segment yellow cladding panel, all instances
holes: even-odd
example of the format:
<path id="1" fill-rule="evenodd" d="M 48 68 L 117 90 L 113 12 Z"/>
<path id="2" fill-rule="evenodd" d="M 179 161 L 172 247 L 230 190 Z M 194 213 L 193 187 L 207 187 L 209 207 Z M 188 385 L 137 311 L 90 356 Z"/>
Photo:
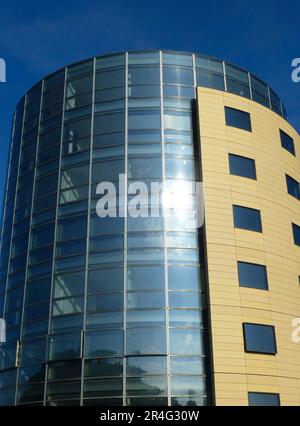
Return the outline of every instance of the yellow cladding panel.
<path id="1" fill-rule="evenodd" d="M 201 159 L 205 201 L 205 223 L 210 301 L 215 395 L 217 405 L 248 405 L 248 392 L 263 392 L 280 393 L 281 405 L 300 405 L 300 344 L 292 341 L 292 319 L 300 317 L 300 288 L 298 278 L 300 274 L 300 248 L 293 244 L 292 223 L 300 224 L 300 201 L 287 194 L 286 173 L 300 182 L 300 138 L 296 131 L 282 118 L 270 110 L 250 100 L 232 94 L 198 87 L 197 94 Z M 278 353 L 274 356 L 260 354 L 244 353 L 242 322 L 267 324 L 275 326 Z M 267 265 L 269 291 L 238 287 L 237 260 Z M 263 232 L 259 233 L 234 228 L 232 207 L 235 204 L 258 209 L 261 213 Z M 230 175 L 228 159 L 230 153 L 252 158 L 256 161 L 257 180 Z M 251 116 L 252 133 L 225 125 L 224 106 L 226 106 L 249 112 Z M 281 147 L 279 128 L 289 134 L 295 140 L 296 158 Z"/>

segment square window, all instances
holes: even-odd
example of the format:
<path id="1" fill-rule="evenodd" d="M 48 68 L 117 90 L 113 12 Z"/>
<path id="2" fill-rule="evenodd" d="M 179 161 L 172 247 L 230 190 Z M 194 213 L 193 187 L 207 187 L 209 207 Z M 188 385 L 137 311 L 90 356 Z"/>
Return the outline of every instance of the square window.
<path id="1" fill-rule="evenodd" d="M 237 228 L 258 232 L 262 232 L 261 215 L 259 210 L 254 209 L 241 206 L 238 206 L 234 205 L 233 207 L 234 223 L 235 228 Z"/>
<path id="2" fill-rule="evenodd" d="M 234 127 L 251 132 L 252 131 L 250 114 L 247 112 L 228 107 L 225 107 L 225 115 L 226 125 L 229 126 Z"/>
<path id="3" fill-rule="evenodd" d="M 268 290 L 268 283 L 266 266 L 262 265 L 245 262 L 238 261 L 238 267 L 239 287 L 246 287 L 264 290 Z"/>
<path id="4" fill-rule="evenodd" d="M 275 330 L 274 326 L 258 324 L 244 323 L 243 326 L 245 352 L 266 354 L 275 355 L 277 352 L 276 341 Z"/>
<path id="5" fill-rule="evenodd" d="M 245 177 L 251 179 L 256 179 L 256 172 L 255 161 L 252 159 L 246 157 L 240 156 L 239 155 L 229 154 L 229 158 L 230 174 L 238 176 Z"/>

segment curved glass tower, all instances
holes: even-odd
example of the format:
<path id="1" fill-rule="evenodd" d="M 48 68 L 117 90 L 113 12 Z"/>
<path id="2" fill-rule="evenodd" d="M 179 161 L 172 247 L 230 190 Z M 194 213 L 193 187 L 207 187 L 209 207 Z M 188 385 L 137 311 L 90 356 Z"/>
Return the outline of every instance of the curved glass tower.
<path id="1" fill-rule="evenodd" d="M 103 195 L 97 186 L 104 181 L 114 183 L 117 189 L 117 208 L 122 200 L 120 175 L 124 176 L 126 187 L 135 182 L 144 182 L 150 192 L 151 182 L 172 182 L 173 186 L 191 183 L 191 194 L 202 175 L 196 102 L 196 86 L 224 91 L 255 102 L 284 118 L 285 111 L 277 95 L 263 82 L 251 74 L 229 64 L 204 56 L 181 52 L 155 51 L 141 51 L 102 56 L 69 66 L 47 77 L 32 88 L 18 104 L 14 118 L 1 236 L 0 315 L 6 321 L 6 343 L 0 344 L 0 405 L 207 405 L 215 402 L 210 315 L 210 298 L 208 294 L 206 248 L 202 228 L 197 229 L 193 222 L 196 207 L 193 201 L 184 206 L 183 215 L 180 219 L 174 214 L 135 218 L 120 214 L 115 217 L 100 218 L 96 205 Z M 163 201 L 158 200 L 158 211 L 164 210 Z M 125 207 L 130 203 L 132 194 L 125 199 Z M 147 211 L 145 200 L 138 206 Z"/>

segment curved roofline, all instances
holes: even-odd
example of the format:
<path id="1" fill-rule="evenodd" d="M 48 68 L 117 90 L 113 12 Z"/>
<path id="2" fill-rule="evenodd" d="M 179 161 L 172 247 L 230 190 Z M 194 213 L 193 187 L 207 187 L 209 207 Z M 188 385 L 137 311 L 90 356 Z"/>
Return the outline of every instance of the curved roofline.
<path id="1" fill-rule="evenodd" d="M 18 105 L 29 92 L 39 84 L 46 79 L 62 71 L 71 66 L 79 65 L 80 64 L 95 59 L 115 56 L 127 53 L 140 53 L 161 52 L 179 54 L 187 54 L 199 56 L 218 61 L 227 64 L 247 73 L 248 73 L 263 83 L 267 85 L 270 90 L 278 97 L 281 103 L 284 110 L 286 110 L 285 106 L 281 98 L 277 93 L 266 81 L 256 74 L 239 65 L 237 65 L 224 59 L 221 59 L 214 56 L 203 53 L 186 50 L 160 49 L 152 49 L 142 49 L 126 50 L 114 52 L 106 53 L 102 55 L 97 55 L 91 56 L 82 60 L 77 61 L 69 63 L 46 75 L 36 83 L 30 87 L 20 99 L 20 101 L 16 104 Z M 266 107 L 268 109 L 274 112 L 281 117 L 290 124 L 287 117 L 285 117 L 281 114 L 276 113 L 275 111 L 270 108 Z M 249 99 L 255 102 L 255 100 Z"/>

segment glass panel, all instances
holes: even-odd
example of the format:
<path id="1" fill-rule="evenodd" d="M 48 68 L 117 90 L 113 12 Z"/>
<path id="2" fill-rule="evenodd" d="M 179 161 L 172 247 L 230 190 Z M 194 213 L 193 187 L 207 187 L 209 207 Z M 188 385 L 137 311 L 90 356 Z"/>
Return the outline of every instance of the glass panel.
<path id="1" fill-rule="evenodd" d="M 77 360 L 73 361 L 65 361 L 59 362 L 49 363 L 48 368 L 48 380 L 57 380 L 64 379 L 79 378 L 81 375 L 81 362 L 82 361 Z"/>
<path id="2" fill-rule="evenodd" d="M 58 300 L 54 300 L 53 304 L 52 315 L 55 316 L 59 316 L 69 314 L 74 314 L 81 313 L 83 310 L 83 305 L 84 301 L 82 297 L 78 297 L 76 298 L 70 298 Z"/>
<path id="3" fill-rule="evenodd" d="M 84 385 L 84 397 L 111 396 L 122 396 L 123 390 L 123 383 L 122 379 L 101 379 L 99 380 L 85 380 Z"/>
<path id="4" fill-rule="evenodd" d="M 184 355 L 191 355 L 195 354 L 198 355 L 203 353 L 203 339 L 201 330 L 197 329 L 186 330 L 182 329 L 170 329 L 170 346 L 171 354 Z"/>
<path id="5" fill-rule="evenodd" d="M 167 129 L 176 129 L 182 131 L 191 131 L 193 128 L 192 117 L 191 113 L 187 112 L 179 111 L 165 110 L 164 113 L 164 128 Z"/>
<path id="6" fill-rule="evenodd" d="M 160 115 L 160 111 L 158 110 L 151 110 L 139 111 L 131 110 L 129 111 L 128 122 L 128 126 L 129 130 L 150 129 L 159 129 L 161 126 Z"/>
<path id="7" fill-rule="evenodd" d="M 154 327 L 165 326 L 165 322 L 166 320 L 165 315 L 165 311 L 156 309 L 156 310 L 147 309 L 147 310 L 144 309 L 140 310 L 127 310 L 127 327 Z"/>
<path id="8" fill-rule="evenodd" d="M 128 376 L 136 376 L 151 375 L 155 375 L 166 374 L 166 357 L 162 357 L 158 356 L 154 357 L 146 356 L 140 357 L 128 357 L 126 361 L 127 365 L 126 371 Z"/>
<path id="9" fill-rule="evenodd" d="M 205 381 L 200 375 L 199 377 L 195 376 L 194 377 L 190 376 L 172 376 L 171 379 L 171 391 L 172 395 L 183 395 L 190 396 L 188 395 L 198 396 L 202 396 L 205 391 Z"/>
<path id="10" fill-rule="evenodd" d="M 125 84 L 125 69 L 123 68 L 121 69 L 113 70 L 101 72 L 96 73 L 96 79 L 95 88 L 96 90 L 119 86 L 124 86 Z"/>
<path id="11" fill-rule="evenodd" d="M 85 339 L 85 357 L 96 357 L 100 356 L 105 357 L 110 356 L 123 355 L 123 330 L 112 330 L 108 331 L 87 332 Z"/>
<path id="12" fill-rule="evenodd" d="M 123 326 L 123 318 L 124 316 L 123 311 L 118 311 L 114 312 L 104 312 L 92 314 L 87 314 L 86 319 L 86 326 L 88 330 L 102 329 L 115 328 L 122 328 Z"/>
<path id="13" fill-rule="evenodd" d="M 163 52 L 163 64 L 177 65 L 186 66 L 192 66 L 192 54 L 184 53 L 169 53 Z"/>
<path id="14" fill-rule="evenodd" d="M 165 294 L 162 292 L 135 292 L 133 293 L 128 293 L 127 296 L 127 308 L 130 309 L 138 309 L 157 308 L 161 308 L 165 306 Z"/>
<path id="15" fill-rule="evenodd" d="M 38 366 L 28 367 L 24 367 L 19 369 L 19 384 L 24 384 L 31 383 L 40 382 L 44 381 L 45 377 L 45 366 L 43 365 L 36 365 Z"/>
<path id="16" fill-rule="evenodd" d="M 103 69 L 116 67 L 120 67 L 125 65 L 125 55 L 123 54 L 118 54 L 116 55 L 109 55 L 104 57 L 100 57 L 96 59 L 96 70 Z"/>
<path id="17" fill-rule="evenodd" d="M 208 71 L 201 69 L 197 69 L 196 72 L 197 85 L 210 88 L 224 91 L 225 90 L 223 73 L 217 73 Z"/>
<path id="18" fill-rule="evenodd" d="M 86 236 L 87 232 L 86 228 L 87 226 L 87 220 L 86 216 L 80 216 L 76 217 L 70 218 L 64 220 L 60 220 L 58 224 L 58 240 L 62 241 L 63 240 L 67 240 L 74 239 Z"/>
<path id="19" fill-rule="evenodd" d="M 115 268 L 111 269 L 107 269 L 93 270 L 89 272 L 88 281 L 88 293 L 102 293 L 114 291 L 119 291 L 123 289 L 123 269 L 119 268 Z"/>
<path id="20" fill-rule="evenodd" d="M 54 283 L 54 298 L 64 297 L 68 297 L 83 293 L 84 289 L 85 272 L 73 272 L 69 274 L 56 275 Z"/>
<path id="21" fill-rule="evenodd" d="M 164 354 L 166 351 L 166 342 L 165 329 L 161 328 L 154 329 L 148 328 L 146 334 L 144 329 L 129 329 L 127 332 L 127 353 L 132 355 L 151 354 Z"/>
<path id="22" fill-rule="evenodd" d="M 162 175 L 162 168 L 161 159 L 157 158 L 149 158 L 145 159 L 128 159 L 128 178 L 131 179 L 152 178 L 161 179 Z"/>
<path id="23" fill-rule="evenodd" d="M 200 290 L 204 285 L 204 278 L 201 274 L 200 268 L 179 267 L 181 268 L 171 267 L 168 270 L 169 290 Z"/>
<path id="24" fill-rule="evenodd" d="M 87 309 L 89 312 L 98 311 L 110 311 L 119 310 L 123 309 L 124 300 L 123 299 L 123 293 L 111 293 L 113 294 L 108 294 L 88 296 L 87 305 Z"/>
<path id="25" fill-rule="evenodd" d="M 54 399 L 75 398 L 79 398 L 80 396 L 81 382 L 79 381 L 69 381 L 71 382 L 66 382 L 48 383 L 47 388 L 47 398 L 50 399 Z"/>
<path id="26" fill-rule="evenodd" d="M 163 70 L 163 78 L 164 84 L 171 84 L 188 85 L 193 86 L 194 84 L 193 71 L 192 69 L 187 69 L 176 67 L 164 67 Z"/>
<path id="27" fill-rule="evenodd" d="M 199 375 L 203 375 L 204 373 L 205 362 L 203 358 L 197 357 L 171 357 L 170 361 L 171 365 L 171 374 L 180 374 Z"/>
<path id="28" fill-rule="evenodd" d="M 197 310 L 188 310 L 178 309 L 174 310 L 172 309 L 169 314 L 170 318 L 170 326 L 173 327 L 199 327 L 203 325 L 203 315 L 201 311 Z"/>
<path id="29" fill-rule="evenodd" d="M 89 359 L 85 361 L 85 366 L 84 373 L 85 377 L 95 377 L 100 376 L 98 377 L 109 376 L 123 376 L 123 358 L 109 358 L 107 359 Z"/>
<path id="30" fill-rule="evenodd" d="M 159 67 L 153 67 L 149 66 L 151 67 L 134 68 L 136 67 L 129 67 L 128 72 L 128 85 L 154 84 L 159 84 L 160 80 L 160 71 Z"/>
<path id="31" fill-rule="evenodd" d="M 61 189 L 65 189 L 80 186 L 86 184 L 88 184 L 89 180 L 89 166 L 87 165 L 85 166 L 77 167 L 65 170 L 62 171 L 61 180 Z"/>
<path id="32" fill-rule="evenodd" d="M 39 339 L 31 340 L 26 342 L 22 342 L 20 354 L 20 365 L 22 366 L 26 365 L 30 365 L 42 363 L 45 361 L 46 340 L 43 338 L 44 339 Z"/>
<path id="33" fill-rule="evenodd" d="M 201 297 L 201 293 L 187 292 L 169 292 L 169 303 L 171 308 L 191 308 L 198 309 L 203 308 L 203 300 L 202 302 L 203 297 Z"/>
<path id="34" fill-rule="evenodd" d="M 141 377 L 134 378 L 128 377 L 126 381 L 126 389 L 127 395 L 166 395 L 167 391 L 167 378 L 164 376 L 152 376 L 148 377 L 145 376 Z"/>
<path id="35" fill-rule="evenodd" d="M 127 285 L 129 290 L 133 291 L 134 290 L 164 290 L 164 269 L 161 267 L 128 267 L 128 281 Z"/>
<path id="36" fill-rule="evenodd" d="M 81 333 L 73 333 L 71 334 L 64 334 L 52 336 L 49 336 L 49 360 L 58 360 L 80 358 L 81 340 Z"/>

